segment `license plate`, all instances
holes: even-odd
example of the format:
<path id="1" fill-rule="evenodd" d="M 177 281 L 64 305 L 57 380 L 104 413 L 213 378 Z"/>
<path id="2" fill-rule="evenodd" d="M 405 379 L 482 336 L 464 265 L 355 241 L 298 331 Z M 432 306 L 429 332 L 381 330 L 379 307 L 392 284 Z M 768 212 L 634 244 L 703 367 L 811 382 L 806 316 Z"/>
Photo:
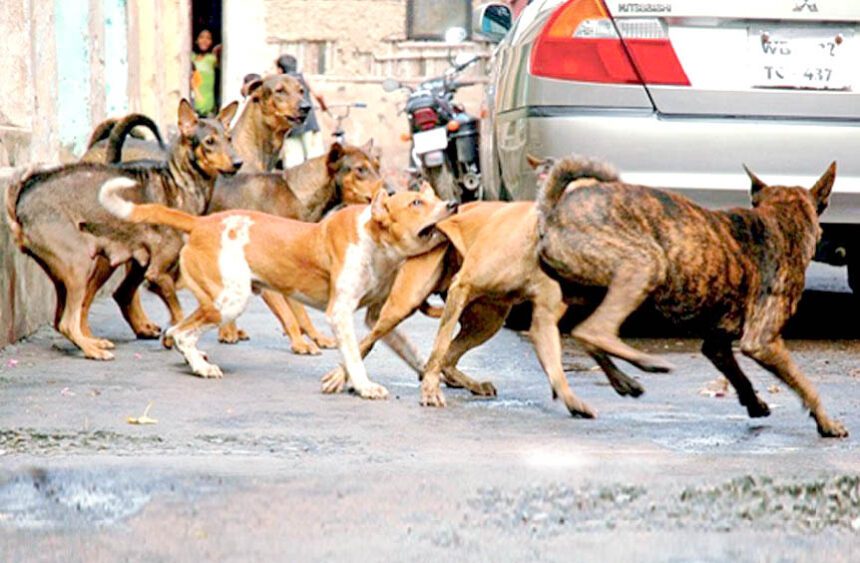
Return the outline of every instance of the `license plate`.
<path id="1" fill-rule="evenodd" d="M 445 149 L 448 143 L 447 134 L 447 129 L 443 126 L 426 131 L 419 132 L 413 134 L 413 140 L 414 148 L 417 154 L 424 154 L 428 152 Z"/>
<path id="2" fill-rule="evenodd" d="M 829 90 L 851 90 L 854 73 L 852 67 L 852 56 L 855 49 L 854 30 L 850 28 L 817 28 L 754 27 L 748 29 L 748 44 L 750 81 L 753 88 L 775 88 Z"/>

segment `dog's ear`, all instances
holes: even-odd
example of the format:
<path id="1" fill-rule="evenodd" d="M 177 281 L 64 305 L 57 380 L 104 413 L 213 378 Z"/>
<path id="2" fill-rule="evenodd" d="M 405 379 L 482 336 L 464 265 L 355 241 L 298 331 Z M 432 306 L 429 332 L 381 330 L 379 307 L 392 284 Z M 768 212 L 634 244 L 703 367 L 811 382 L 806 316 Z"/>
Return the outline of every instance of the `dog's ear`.
<path id="1" fill-rule="evenodd" d="M 372 137 L 365 143 L 365 144 L 360 147 L 362 151 L 371 156 L 374 143 L 374 141 Z"/>
<path id="2" fill-rule="evenodd" d="M 335 142 L 330 146 L 326 162 L 329 170 L 334 170 L 337 168 L 337 164 L 343 157 L 345 153 L 343 146 L 339 142 Z"/>
<path id="3" fill-rule="evenodd" d="M 372 200 L 371 207 L 371 216 L 372 220 L 381 226 L 387 228 L 390 223 L 390 218 L 387 204 L 388 196 L 387 192 L 384 190 L 377 190 Z"/>
<path id="4" fill-rule="evenodd" d="M 255 93 L 263 83 L 263 79 L 259 78 L 251 82 L 246 85 L 247 95 L 252 98 L 253 101 L 259 101 L 259 97 L 258 93 Z"/>
<path id="5" fill-rule="evenodd" d="M 536 169 L 543 164 L 544 164 L 545 160 L 538 157 L 530 154 L 526 154 L 526 158 L 527 162 L 532 169 Z"/>
<path id="6" fill-rule="evenodd" d="M 221 122 L 225 129 L 229 129 L 231 123 L 238 109 L 239 105 L 237 101 L 233 101 L 233 102 L 226 106 L 221 109 L 216 118 Z"/>
<path id="7" fill-rule="evenodd" d="M 744 170 L 750 179 L 751 181 L 751 193 L 753 197 L 763 188 L 768 186 L 760 179 L 748 168 L 746 164 L 743 165 Z"/>
<path id="8" fill-rule="evenodd" d="M 421 182 L 420 189 L 420 193 L 427 196 L 432 195 L 438 198 L 438 196 L 430 183 L 425 180 Z"/>
<path id="9" fill-rule="evenodd" d="M 178 110 L 178 127 L 182 135 L 186 137 L 192 136 L 194 133 L 198 123 L 198 117 L 189 101 L 183 98 L 180 102 Z"/>
<path id="10" fill-rule="evenodd" d="M 836 171 L 836 163 L 834 160 L 826 171 L 810 190 L 814 201 L 817 207 L 817 211 L 819 215 L 824 212 L 829 203 L 829 199 L 835 179 Z"/>

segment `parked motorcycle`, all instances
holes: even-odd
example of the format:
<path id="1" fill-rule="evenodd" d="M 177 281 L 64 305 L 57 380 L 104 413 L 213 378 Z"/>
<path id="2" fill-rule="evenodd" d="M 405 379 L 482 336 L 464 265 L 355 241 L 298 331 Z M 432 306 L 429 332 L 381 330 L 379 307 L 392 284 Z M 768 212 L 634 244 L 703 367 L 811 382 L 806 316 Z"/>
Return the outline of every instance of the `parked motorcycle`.
<path id="1" fill-rule="evenodd" d="M 452 66 L 441 76 L 424 81 L 414 88 L 389 77 L 381 84 L 387 93 L 405 89 L 409 92 L 404 109 L 409 121 L 411 144 L 410 156 L 412 169 L 429 182 L 441 198 L 465 202 L 481 199 L 482 193 L 479 159 L 479 119 L 466 112 L 464 106 L 453 99 L 458 89 L 476 83 L 456 80 L 459 74 L 478 60 L 477 56 L 460 63 L 452 62 Z"/>

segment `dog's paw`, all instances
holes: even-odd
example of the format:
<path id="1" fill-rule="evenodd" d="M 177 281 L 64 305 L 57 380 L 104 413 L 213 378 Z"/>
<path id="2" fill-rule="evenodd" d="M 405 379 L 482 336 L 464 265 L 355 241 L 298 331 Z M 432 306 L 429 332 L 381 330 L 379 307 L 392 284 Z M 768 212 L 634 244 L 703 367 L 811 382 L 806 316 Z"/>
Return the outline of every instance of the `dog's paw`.
<path id="1" fill-rule="evenodd" d="M 239 341 L 246 341 L 250 340 L 250 338 L 246 331 L 242 329 L 237 329 L 237 333 Z"/>
<path id="2" fill-rule="evenodd" d="M 748 414 L 750 418 L 754 418 L 767 417 L 771 414 L 769 407 L 766 402 L 765 402 L 756 396 L 756 402 L 747 406 Z"/>
<path id="3" fill-rule="evenodd" d="M 148 340 L 160 338 L 162 332 L 159 326 L 151 322 L 145 322 L 134 328 L 136 338 Z"/>
<path id="4" fill-rule="evenodd" d="M 319 355 L 322 353 L 315 343 L 306 341 L 302 338 L 300 338 L 291 342 L 291 350 L 294 354 L 301 355 Z"/>
<path id="5" fill-rule="evenodd" d="M 222 378 L 223 374 L 221 370 L 217 365 L 208 363 L 202 363 L 194 367 L 192 371 L 196 375 L 203 378 Z"/>
<path id="6" fill-rule="evenodd" d="M 668 373 L 674 370 L 674 365 L 656 356 L 648 354 L 643 354 L 640 360 L 634 364 L 642 370 L 649 373 Z"/>
<path id="7" fill-rule="evenodd" d="M 168 350 L 174 348 L 175 341 L 172 335 L 165 333 L 161 341 L 163 347 Z"/>
<path id="8" fill-rule="evenodd" d="M 364 386 L 359 388 L 353 388 L 353 391 L 362 398 L 372 400 L 383 400 L 388 398 L 388 390 L 381 385 L 371 382 Z"/>
<path id="9" fill-rule="evenodd" d="M 97 347 L 103 350 L 111 350 L 115 348 L 114 343 L 109 340 L 105 339 L 97 338 L 93 339 L 93 344 Z"/>
<path id="10" fill-rule="evenodd" d="M 324 349 L 335 349 L 337 346 L 337 341 L 333 338 L 321 335 L 317 335 L 311 339 L 321 348 Z"/>
<path id="11" fill-rule="evenodd" d="M 218 337 L 219 342 L 226 344 L 234 344 L 240 341 L 240 330 L 233 325 L 225 325 L 219 328 Z"/>
<path id="12" fill-rule="evenodd" d="M 645 390 L 643 386 L 636 380 L 627 376 L 625 379 L 618 378 L 610 380 L 610 382 L 614 390 L 621 396 L 628 396 L 636 398 L 644 394 Z"/>
<path id="13" fill-rule="evenodd" d="M 826 438 L 843 438 L 848 437 L 849 433 L 846 427 L 840 422 L 834 419 L 826 419 L 817 421 L 817 427 L 819 435 Z"/>
<path id="14" fill-rule="evenodd" d="M 575 396 L 571 393 L 564 397 L 563 398 L 565 405 L 572 417 L 592 419 L 597 417 L 597 411 L 588 406 L 587 404 Z"/>
<path id="15" fill-rule="evenodd" d="M 342 392 L 345 389 L 347 380 L 346 373 L 343 367 L 339 366 L 328 373 L 321 379 L 322 389 L 322 393 L 330 394 Z"/>
<path id="16" fill-rule="evenodd" d="M 84 354 L 87 359 L 102 361 L 109 361 L 114 359 L 114 354 L 106 350 L 93 345 L 84 350 Z"/>
<path id="17" fill-rule="evenodd" d="M 439 407 L 446 407 L 446 401 L 444 395 L 439 386 L 432 388 L 428 388 L 422 385 L 421 390 L 420 406 Z"/>
<path id="18" fill-rule="evenodd" d="M 482 382 L 477 382 L 477 386 L 469 390 L 474 396 L 492 397 L 497 397 L 497 390 L 493 384 L 489 381 L 484 381 Z"/>

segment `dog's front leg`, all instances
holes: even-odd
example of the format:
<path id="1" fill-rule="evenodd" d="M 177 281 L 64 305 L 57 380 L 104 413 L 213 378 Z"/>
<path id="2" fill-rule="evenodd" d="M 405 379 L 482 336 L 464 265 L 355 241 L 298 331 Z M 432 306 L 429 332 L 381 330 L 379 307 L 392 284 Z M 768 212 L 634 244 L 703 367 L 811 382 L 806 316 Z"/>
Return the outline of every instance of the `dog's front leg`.
<path id="1" fill-rule="evenodd" d="M 426 366 L 421 384 L 421 404 L 425 406 L 445 407 L 445 399 L 440 387 L 442 369 L 445 357 L 450 347 L 454 330 L 464 309 L 468 305 L 470 297 L 468 287 L 460 282 L 459 274 L 455 279 L 447 296 L 444 310 L 431 354 Z"/>
<path id="2" fill-rule="evenodd" d="M 330 301 L 327 313 L 327 319 L 331 325 L 344 361 L 350 386 L 360 397 L 368 399 L 387 399 L 388 391 L 382 386 L 373 382 L 368 378 L 354 329 L 353 315 L 358 306 L 359 299 L 352 295 L 345 295 L 341 292 L 336 292 Z"/>

